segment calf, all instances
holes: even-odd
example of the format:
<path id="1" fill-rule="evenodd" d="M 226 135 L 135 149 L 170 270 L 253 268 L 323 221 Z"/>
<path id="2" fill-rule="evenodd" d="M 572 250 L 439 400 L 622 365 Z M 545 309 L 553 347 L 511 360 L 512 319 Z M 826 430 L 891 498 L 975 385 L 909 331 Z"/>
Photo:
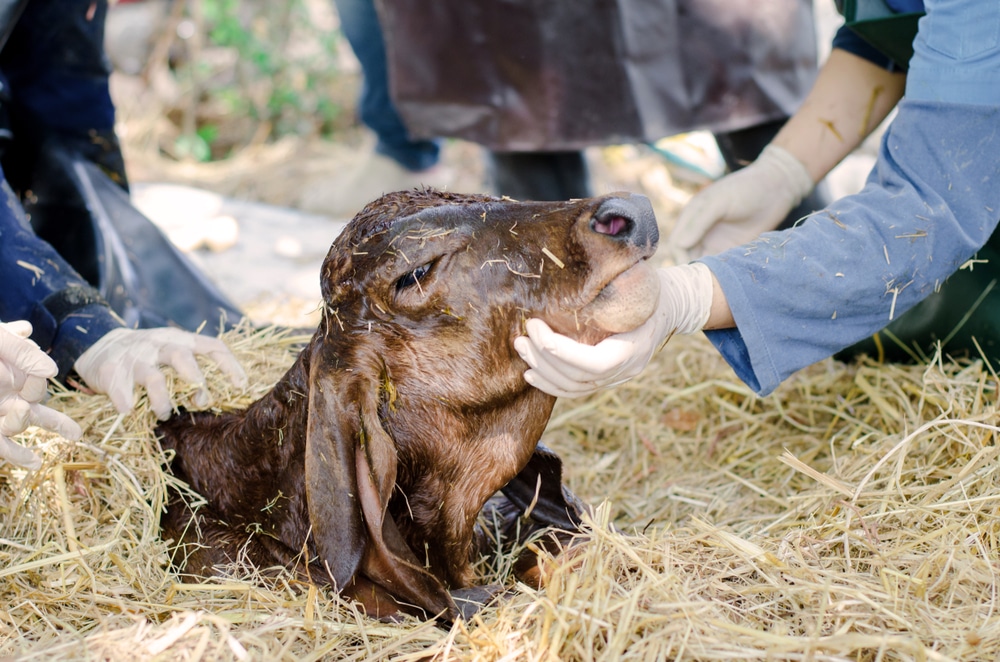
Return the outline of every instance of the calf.
<path id="1" fill-rule="evenodd" d="M 527 318 L 540 316 L 558 331 L 589 343 L 642 324 L 653 310 L 660 286 L 648 262 L 658 240 L 656 221 L 645 197 L 623 194 L 558 203 L 525 202 L 424 190 L 388 194 L 365 207 L 334 242 L 321 268 L 323 312 L 316 334 L 274 389 L 243 411 L 228 413 L 182 413 L 161 424 L 162 446 L 175 452 L 171 468 L 208 502 L 197 510 L 174 498 L 163 518 L 164 533 L 183 545 L 184 570 L 204 575 L 240 556 L 260 567 L 291 566 L 361 602 L 371 615 L 385 617 L 400 610 L 454 618 L 460 614 L 454 598 L 474 588 L 475 525 L 484 504 L 500 489 L 519 514 L 528 511 L 539 524 L 575 528 L 580 518 L 575 500 L 562 489 L 559 460 L 537 444 L 550 416 L 554 398 L 528 385 L 521 376 L 526 366 L 512 347 Z"/>

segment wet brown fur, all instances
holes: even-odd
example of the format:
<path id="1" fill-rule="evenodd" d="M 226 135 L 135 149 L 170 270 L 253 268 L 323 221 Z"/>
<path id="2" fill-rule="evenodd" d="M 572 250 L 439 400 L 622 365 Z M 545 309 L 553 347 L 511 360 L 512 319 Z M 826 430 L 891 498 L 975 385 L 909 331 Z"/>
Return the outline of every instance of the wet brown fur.
<path id="1" fill-rule="evenodd" d="M 185 571 L 205 575 L 241 556 L 258 567 L 296 567 L 316 581 L 328 581 L 376 615 L 389 615 L 407 603 L 429 614 L 457 614 L 450 590 L 472 587 L 473 527 L 483 504 L 528 464 L 549 417 L 555 399 L 527 385 L 521 376 L 526 367 L 512 347 L 527 318 L 540 315 L 562 331 L 592 343 L 607 334 L 579 324 L 578 312 L 614 275 L 650 252 L 650 241 L 626 242 L 595 234 L 587 224 L 606 198 L 556 203 L 530 203 L 428 190 L 391 193 L 365 207 L 334 242 L 320 272 L 325 310 L 313 339 L 273 390 L 244 411 L 222 414 L 182 413 L 161 425 L 163 447 L 177 452 L 171 468 L 208 502 L 195 514 L 177 498 L 163 518 L 164 535 L 184 544 Z M 562 269 L 542 252 L 543 246 L 559 257 Z"/>

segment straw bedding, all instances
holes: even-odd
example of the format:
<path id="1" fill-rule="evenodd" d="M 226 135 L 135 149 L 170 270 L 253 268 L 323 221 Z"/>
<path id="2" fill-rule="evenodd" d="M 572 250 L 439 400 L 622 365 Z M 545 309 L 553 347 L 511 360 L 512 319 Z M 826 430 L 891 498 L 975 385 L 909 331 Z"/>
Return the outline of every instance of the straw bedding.
<path id="1" fill-rule="evenodd" d="M 25 659 L 314 660 L 318 659 L 565 660 L 983 660 L 1000 658 L 1000 616 L 997 612 L 1000 483 L 995 374 L 978 362 L 901 366 L 825 361 L 797 375 L 768 398 L 757 398 L 739 383 L 703 338 L 674 338 L 643 376 L 612 391 L 558 404 L 544 440 L 564 457 L 571 489 L 596 507 L 590 535 L 571 560 L 550 562 L 548 587 L 537 592 L 509 580 L 509 559 L 495 555 L 479 565 L 485 582 L 505 581 L 513 589 L 505 601 L 450 629 L 423 622 L 382 623 L 365 618 L 353 605 L 291 578 L 255 578 L 252 569 L 236 567 L 227 579 L 197 583 L 170 572 L 167 545 L 159 536 L 158 517 L 169 483 L 145 402 L 133 416 L 118 416 L 105 397 L 64 391 L 51 402 L 84 425 L 84 440 L 74 443 L 34 430 L 20 438 L 45 456 L 44 468 L 34 474 L 0 465 L 0 655 Z M 252 377 L 251 390 L 236 393 L 206 365 L 219 408 L 244 406 L 265 391 L 291 363 L 299 340 L 274 331 L 241 331 L 227 338 Z M 179 381 L 172 386 L 184 405 L 192 392 Z"/>

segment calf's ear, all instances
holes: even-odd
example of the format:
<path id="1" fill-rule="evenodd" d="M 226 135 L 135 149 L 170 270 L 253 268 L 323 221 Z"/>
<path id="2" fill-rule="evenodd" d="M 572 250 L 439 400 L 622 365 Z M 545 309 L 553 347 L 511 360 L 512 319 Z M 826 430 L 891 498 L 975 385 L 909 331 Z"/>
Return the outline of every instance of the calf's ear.
<path id="1" fill-rule="evenodd" d="M 307 500 L 313 536 L 321 562 L 325 563 L 338 589 L 344 589 L 359 573 L 379 585 L 400 602 L 418 606 L 430 615 L 442 614 L 452 619 L 457 613 L 454 602 L 441 582 L 420 564 L 387 513 L 387 506 L 395 485 L 397 462 L 395 443 L 384 428 L 379 416 L 380 394 L 384 391 L 379 370 L 356 366 L 350 371 L 340 368 L 344 363 L 329 342 L 314 349 L 310 365 L 310 386 L 305 467 Z"/>
<path id="2" fill-rule="evenodd" d="M 336 363 L 328 364 L 322 347 L 310 357 L 309 398 L 305 460 L 305 481 L 310 523 L 318 553 L 339 590 L 343 590 L 355 576 L 367 544 L 367 535 L 356 487 L 357 481 L 354 439 L 359 431 L 357 423 L 342 402 L 348 398 L 346 375 L 335 369 Z"/>

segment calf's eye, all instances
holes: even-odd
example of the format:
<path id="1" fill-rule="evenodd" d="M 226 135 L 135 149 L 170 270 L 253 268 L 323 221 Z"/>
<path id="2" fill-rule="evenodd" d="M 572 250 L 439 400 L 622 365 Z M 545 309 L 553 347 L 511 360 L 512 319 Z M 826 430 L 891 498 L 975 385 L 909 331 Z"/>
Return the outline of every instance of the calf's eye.
<path id="1" fill-rule="evenodd" d="M 411 286 L 419 284 L 419 281 L 424 278 L 431 268 L 432 264 L 428 263 L 420 266 L 400 277 L 395 283 L 395 288 L 397 292 L 401 291 Z"/>

